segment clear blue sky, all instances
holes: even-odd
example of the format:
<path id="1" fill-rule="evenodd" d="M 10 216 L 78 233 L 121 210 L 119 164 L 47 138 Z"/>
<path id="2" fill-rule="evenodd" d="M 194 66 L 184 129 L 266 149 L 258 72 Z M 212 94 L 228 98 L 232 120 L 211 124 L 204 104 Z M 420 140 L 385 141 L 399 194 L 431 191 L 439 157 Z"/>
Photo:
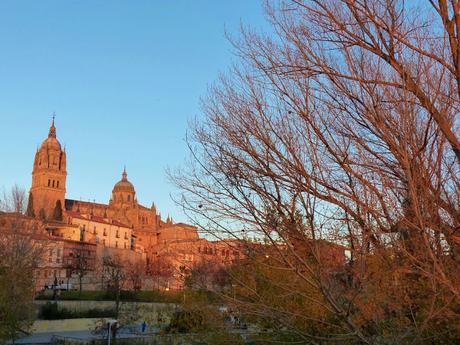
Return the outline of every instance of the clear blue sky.
<path id="1" fill-rule="evenodd" d="M 268 27 L 260 0 L 194 0 L 96 1 L 1 0 L 0 8 L 0 188 L 10 189 L 14 183 L 30 189 L 32 164 L 36 148 L 47 135 L 53 110 L 57 115 L 56 121 L 58 138 L 67 149 L 68 161 L 67 198 L 108 202 L 113 185 L 120 179 L 123 165 L 127 166 L 128 177 L 135 186 L 139 201 L 149 207 L 154 200 L 165 218 L 169 212 L 176 220 L 187 220 L 169 197 L 174 188 L 167 181 L 164 168 L 181 166 L 188 153 L 184 141 L 188 120 L 200 115 L 199 100 L 206 92 L 208 86 L 236 59 L 232 54 L 232 48 L 225 38 L 225 31 L 237 35 L 241 21 L 256 28 Z"/>

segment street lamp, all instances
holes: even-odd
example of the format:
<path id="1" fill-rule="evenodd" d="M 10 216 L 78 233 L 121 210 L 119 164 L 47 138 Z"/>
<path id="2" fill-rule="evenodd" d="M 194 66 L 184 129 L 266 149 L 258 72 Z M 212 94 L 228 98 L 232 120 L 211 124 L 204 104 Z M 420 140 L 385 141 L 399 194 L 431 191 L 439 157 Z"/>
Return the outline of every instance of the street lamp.
<path id="1" fill-rule="evenodd" d="M 113 319 L 109 319 L 108 321 L 107 319 L 108 329 L 108 345 L 110 345 L 111 339 L 111 329 L 113 325 L 116 325 L 117 321 L 118 320 Z"/>

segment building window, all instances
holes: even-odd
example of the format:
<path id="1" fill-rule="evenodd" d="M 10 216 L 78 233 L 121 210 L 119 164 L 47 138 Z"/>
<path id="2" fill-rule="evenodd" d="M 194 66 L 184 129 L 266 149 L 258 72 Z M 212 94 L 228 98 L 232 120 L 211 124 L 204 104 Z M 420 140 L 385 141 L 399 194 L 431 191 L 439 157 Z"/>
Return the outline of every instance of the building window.
<path id="1" fill-rule="evenodd" d="M 49 179 L 48 179 L 48 186 L 49 188 L 51 184 L 51 180 Z"/>
<path id="2" fill-rule="evenodd" d="M 127 198 L 128 201 L 130 201 L 130 195 L 128 195 Z"/>
<path id="3" fill-rule="evenodd" d="M 103 236 L 107 236 L 106 228 L 104 228 L 103 231 Z"/>
<path id="4" fill-rule="evenodd" d="M 93 233 L 93 234 L 97 234 L 96 227 L 97 226 L 94 226 Z"/>
<path id="5" fill-rule="evenodd" d="M 127 232 L 125 232 L 124 237 L 126 239 L 128 239 Z"/>
<path id="6" fill-rule="evenodd" d="M 118 241 L 115 242 L 115 247 L 118 248 Z"/>
<path id="7" fill-rule="evenodd" d="M 59 181 L 58 179 L 56 187 L 59 188 Z"/>
<path id="8" fill-rule="evenodd" d="M 124 244 L 124 249 L 127 249 L 127 245 L 125 241 Z"/>
<path id="9" fill-rule="evenodd" d="M 52 187 L 55 187 L 55 180 L 53 180 L 52 183 Z"/>
<path id="10" fill-rule="evenodd" d="M 117 230 L 116 233 L 116 237 L 119 238 L 120 237 L 119 234 L 119 230 Z"/>

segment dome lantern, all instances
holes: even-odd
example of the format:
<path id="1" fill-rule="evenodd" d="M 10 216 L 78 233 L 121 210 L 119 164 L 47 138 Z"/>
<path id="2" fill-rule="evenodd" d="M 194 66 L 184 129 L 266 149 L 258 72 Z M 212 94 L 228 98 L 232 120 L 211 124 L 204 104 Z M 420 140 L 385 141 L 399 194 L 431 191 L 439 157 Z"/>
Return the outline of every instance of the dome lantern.
<path id="1" fill-rule="evenodd" d="M 116 183 L 112 191 L 112 201 L 116 203 L 135 203 L 135 189 L 132 183 L 128 180 L 127 175 L 126 168 L 123 169 L 121 180 Z"/>

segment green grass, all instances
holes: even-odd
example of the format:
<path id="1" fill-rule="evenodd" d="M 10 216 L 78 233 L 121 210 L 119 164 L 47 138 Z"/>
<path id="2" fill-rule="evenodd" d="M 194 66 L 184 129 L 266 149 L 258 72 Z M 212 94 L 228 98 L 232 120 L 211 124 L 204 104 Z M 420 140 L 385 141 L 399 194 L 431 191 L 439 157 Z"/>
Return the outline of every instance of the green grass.
<path id="1" fill-rule="evenodd" d="M 150 302 L 165 303 L 182 303 L 183 292 L 171 291 L 167 292 L 151 291 L 141 291 L 137 292 L 129 291 L 122 291 L 121 296 L 122 301 Z M 111 300 L 115 300 L 115 294 L 104 291 L 81 291 L 81 295 L 79 291 L 62 291 L 58 297 L 59 300 L 89 300 L 94 301 Z M 36 296 L 36 300 L 52 300 L 53 296 L 52 291 L 46 291 Z"/>

